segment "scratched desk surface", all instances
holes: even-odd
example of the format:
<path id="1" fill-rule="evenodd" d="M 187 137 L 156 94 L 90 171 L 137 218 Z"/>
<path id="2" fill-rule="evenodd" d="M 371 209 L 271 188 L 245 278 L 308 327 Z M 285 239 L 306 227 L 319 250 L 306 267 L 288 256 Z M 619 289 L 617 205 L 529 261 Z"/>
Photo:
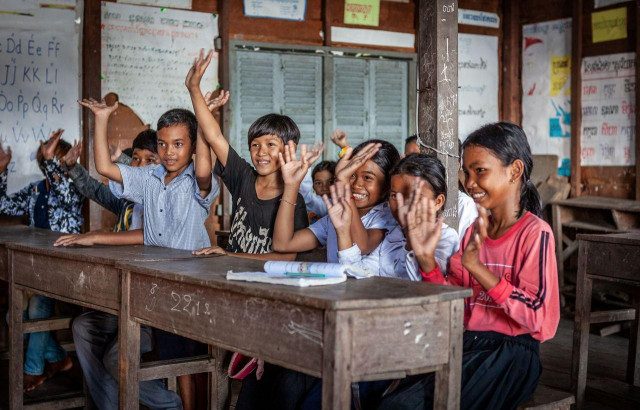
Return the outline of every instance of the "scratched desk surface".
<path id="1" fill-rule="evenodd" d="M 355 309 L 363 307 L 394 307 L 425 304 L 457 299 L 470 296 L 470 289 L 387 278 L 349 279 L 343 283 L 332 285 L 301 287 L 226 280 L 226 271 L 262 271 L 265 262 L 229 256 L 221 256 L 216 258 L 163 261 L 165 262 L 134 262 L 118 263 L 117 267 L 137 273 L 168 280 L 245 294 L 254 297 L 262 297 L 314 308 L 327 309 Z"/>
<path id="2" fill-rule="evenodd" d="M 19 239 L 23 239 L 29 237 L 33 238 L 46 235 L 51 232 L 47 230 L 31 228 L 25 225 L 11 225 L 0 227 L 0 280 L 7 281 L 8 275 L 8 254 L 6 248 L 6 243 Z"/>

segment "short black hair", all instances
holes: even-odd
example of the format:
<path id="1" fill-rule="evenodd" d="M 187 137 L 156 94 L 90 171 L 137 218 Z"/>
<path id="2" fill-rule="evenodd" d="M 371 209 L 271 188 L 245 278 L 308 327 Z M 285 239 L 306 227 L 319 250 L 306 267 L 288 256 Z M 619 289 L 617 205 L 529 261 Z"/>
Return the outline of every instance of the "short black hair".
<path id="1" fill-rule="evenodd" d="M 319 163 L 313 168 L 312 173 L 312 180 L 314 179 L 316 174 L 319 172 L 324 171 L 328 171 L 333 175 L 335 175 L 335 171 L 336 163 L 335 161 L 330 161 L 326 160 Z"/>
<path id="2" fill-rule="evenodd" d="M 197 121 L 195 115 L 190 111 L 185 109 L 175 108 L 177 109 L 172 109 L 162 114 L 157 123 L 157 130 L 160 131 L 161 129 L 173 126 L 182 125 L 187 127 L 192 145 L 195 149 L 195 145 L 197 134 Z"/>
<path id="3" fill-rule="evenodd" d="M 147 129 L 139 133 L 134 140 L 132 146 L 133 151 L 136 149 L 147 150 L 157 154 L 157 134 L 155 130 L 151 129 Z"/>
<path id="4" fill-rule="evenodd" d="M 368 144 L 373 143 L 382 145 L 381 146 L 378 151 L 371 159 L 381 170 L 385 178 L 382 190 L 383 194 L 381 198 L 386 201 L 390 188 L 390 172 L 392 169 L 400 159 L 400 154 L 393 144 L 387 141 L 376 139 L 370 139 L 361 143 L 354 148 L 352 155 L 356 155 L 360 151 Z"/>
<path id="5" fill-rule="evenodd" d="M 285 145 L 290 141 L 292 141 L 297 144 L 300 138 L 300 130 L 294 121 L 289 116 L 272 113 L 263 116 L 254 121 L 251 125 L 248 131 L 248 145 L 250 146 L 253 140 L 264 135 L 276 135 L 282 140 Z"/>
<path id="6" fill-rule="evenodd" d="M 134 157 L 133 156 L 133 148 L 127 148 L 122 151 L 123 155 L 124 154 L 130 158 Z M 157 147 L 156 148 L 157 150 Z"/>
<path id="7" fill-rule="evenodd" d="M 417 134 L 416 134 L 409 136 L 405 141 L 405 145 L 409 144 L 410 143 L 414 143 L 418 144 L 417 138 L 418 140 Z"/>
<path id="8" fill-rule="evenodd" d="M 396 165 L 390 172 L 390 176 L 406 174 L 405 175 L 417 176 L 429 184 L 436 197 L 441 194 L 445 196 L 445 201 L 441 210 L 444 209 L 444 204 L 446 204 L 447 193 L 446 172 L 444 165 L 437 157 L 422 153 L 414 153 L 408 155 L 402 159 Z"/>

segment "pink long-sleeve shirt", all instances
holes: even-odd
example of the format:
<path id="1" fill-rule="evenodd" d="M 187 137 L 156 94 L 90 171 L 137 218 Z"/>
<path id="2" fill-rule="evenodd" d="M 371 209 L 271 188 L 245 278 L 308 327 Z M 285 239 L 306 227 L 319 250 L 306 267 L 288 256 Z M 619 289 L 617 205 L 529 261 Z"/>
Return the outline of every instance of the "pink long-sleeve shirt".
<path id="1" fill-rule="evenodd" d="M 473 225 L 467 229 L 459 251 L 450 258 L 448 276 L 444 276 L 438 267 L 430 272 L 420 272 L 424 281 L 440 284 L 448 284 L 473 288 L 473 295 L 465 301 L 464 325 L 466 330 L 481 331 L 493 331 L 513 336 L 528 334 L 541 342 L 554 337 L 559 321 L 559 292 L 554 239 L 549 225 L 541 219 L 528 212 L 503 235 L 496 239 L 486 238 L 480 252 L 480 261 L 501 280 L 491 290 L 485 290 L 462 265 L 462 255 L 473 234 Z"/>

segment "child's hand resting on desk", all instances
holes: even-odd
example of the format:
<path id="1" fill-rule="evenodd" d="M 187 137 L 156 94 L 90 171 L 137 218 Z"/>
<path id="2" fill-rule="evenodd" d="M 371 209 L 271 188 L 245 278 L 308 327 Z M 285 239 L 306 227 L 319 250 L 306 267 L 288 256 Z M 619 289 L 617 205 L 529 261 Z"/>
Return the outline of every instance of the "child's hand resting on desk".
<path id="1" fill-rule="evenodd" d="M 7 147 L 6 151 L 2 146 L 2 144 L 0 144 L 0 172 L 2 172 L 6 171 L 8 166 L 11 161 L 12 157 L 12 152 L 10 147 Z"/>
<path id="2" fill-rule="evenodd" d="M 96 240 L 100 233 L 99 231 L 94 231 L 81 234 L 69 234 L 60 236 L 55 242 L 53 246 L 62 246 L 64 247 L 77 245 L 78 246 L 92 246 L 96 244 Z"/>
<path id="3" fill-rule="evenodd" d="M 192 254 L 198 256 L 215 254 L 220 255 L 227 255 L 227 252 L 222 248 L 218 246 L 212 246 L 193 251 Z"/>
<path id="4" fill-rule="evenodd" d="M 352 175 L 356 172 L 356 170 L 377 153 L 381 146 L 379 143 L 369 143 L 353 157 L 353 148 L 348 147 L 343 157 L 337 162 L 335 170 L 335 179 L 349 184 Z"/>
<path id="5" fill-rule="evenodd" d="M 118 100 L 111 106 L 107 105 L 104 99 L 100 101 L 91 98 L 78 101 L 80 105 L 90 109 L 96 118 L 97 119 L 107 119 L 118 107 Z"/>
<path id="6" fill-rule="evenodd" d="M 278 154 L 281 167 L 281 172 L 285 185 L 300 185 L 306 174 L 311 164 L 320 157 L 322 150 L 322 146 L 320 146 L 308 151 L 306 145 L 301 145 L 301 153 L 299 161 L 296 155 L 296 145 L 290 140 L 284 148 L 284 155 L 281 153 Z"/>
<path id="7" fill-rule="evenodd" d="M 186 87 L 190 91 L 200 91 L 200 83 L 203 76 L 208 66 L 211 61 L 213 54 L 213 50 L 209 50 L 209 52 L 204 56 L 204 49 L 201 49 L 199 53 L 198 57 L 196 57 L 186 77 L 185 82 Z"/>
<path id="8" fill-rule="evenodd" d="M 479 265 L 485 266 L 479 259 L 479 252 L 485 239 L 486 239 L 488 235 L 487 231 L 489 223 L 488 214 L 487 210 L 484 207 L 477 205 L 478 212 L 478 216 L 473 225 L 473 233 L 467 246 L 464 250 L 462 257 L 462 263 L 465 269 L 474 272 Z"/>
<path id="9" fill-rule="evenodd" d="M 422 195 L 424 181 L 419 181 L 412 197 L 410 205 L 406 213 L 403 217 L 405 220 L 401 222 L 407 240 L 416 257 L 421 268 L 424 272 L 429 272 L 436 267 L 435 252 L 441 233 L 443 223 L 443 219 L 437 216 L 437 209 L 435 201 Z M 405 207 L 404 199 L 401 193 L 397 193 L 397 198 L 399 210 Z"/>

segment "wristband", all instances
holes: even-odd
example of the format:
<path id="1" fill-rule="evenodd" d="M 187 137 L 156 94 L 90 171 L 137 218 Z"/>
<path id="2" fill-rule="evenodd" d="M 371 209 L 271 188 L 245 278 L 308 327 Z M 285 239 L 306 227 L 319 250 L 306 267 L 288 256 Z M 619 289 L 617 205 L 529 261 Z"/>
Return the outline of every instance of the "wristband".
<path id="1" fill-rule="evenodd" d="M 346 146 L 344 147 L 339 151 L 338 156 L 340 158 L 342 158 L 346 153 L 349 147 L 350 146 Z"/>

